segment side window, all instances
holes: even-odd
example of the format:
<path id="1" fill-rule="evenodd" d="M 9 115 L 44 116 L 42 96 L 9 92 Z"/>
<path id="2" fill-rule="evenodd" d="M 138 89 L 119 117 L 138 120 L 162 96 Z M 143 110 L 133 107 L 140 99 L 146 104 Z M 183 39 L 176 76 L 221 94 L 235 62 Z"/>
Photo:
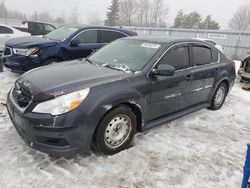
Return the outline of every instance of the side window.
<path id="1" fill-rule="evenodd" d="M 176 47 L 166 54 L 163 57 L 160 61 L 160 64 L 167 64 L 172 66 L 176 68 L 176 70 L 180 69 L 184 69 L 189 67 L 189 51 L 187 46 L 178 46 L 180 47 Z"/>
<path id="2" fill-rule="evenodd" d="M 196 66 L 208 64 L 212 62 L 211 49 L 209 47 L 203 46 L 197 46 L 195 45 L 192 47 L 193 51 L 193 65 Z"/>
<path id="3" fill-rule="evenodd" d="M 0 34 L 12 34 L 13 32 L 10 28 L 2 26 L 0 26 Z"/>
<path id="4" fill-rule="evenodd" d="M 52 26 L 47 24 L 45 24 L 45 31 L 49 33 L 50 32 L 56 29 Z"/>
<path id="5" fill-rule="evenodd" d="M 219 56 L 218 52 L 216 50 L 212 49 L 211 48 L 212 58 L 212 62 L 218 62 Z"/>
<path id="6" fill-rule="evenodd" d="M 40 35 L 44 34 L 44 25 L 40 23 L 34 23 L 30 22 L 29 25 L 29 31 L 30 31 L 32 35 Z"/>
<path id="7" fill-rule="evenodd" d="M 109 31 L 103 30 L 98 31 L 100 32 L 100 43 L 109 43 L 119 38 L 121 38 L 121 36 L 119 32 Z"/>
<path id="8" fill-rule="evenodd" d="M 97 43 L 97 30 L 87 30 L 89 31 L 84 31 L 79 34 L 75 39 L 75 40 L 79 40 L 81 43 L 82 44 L 86 44 Z"/>

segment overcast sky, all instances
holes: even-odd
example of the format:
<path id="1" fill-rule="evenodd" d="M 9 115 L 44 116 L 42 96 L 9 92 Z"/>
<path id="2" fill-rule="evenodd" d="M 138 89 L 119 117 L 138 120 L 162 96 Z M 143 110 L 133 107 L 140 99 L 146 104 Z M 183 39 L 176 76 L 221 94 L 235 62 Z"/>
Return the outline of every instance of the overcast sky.
<path id="1" fill-rule="evenodd" d="M 111 0 L 5 0 L 5 3 L 8 8 L 24 12 L 28 15 L 30 15 L 35 11 L 41 12 L 44 11 L 48 11 L 52 16 L 56 16 L 69 15 L 74 8 L 77 7 L 79 12 L 79 19 L 82 23 L 86 23 L 89 15 L 95 14 L 99 15 L 104 20 L 107 8 L 110 4 Z M 222 27 L 222 29 L 226 29 L 229 21 L 231 17 L 240 5 L 246 4 L 250 4 L 250 0 L 164 0 L 164 2 L 169 8 L 168 23 L 172 24 L 178 10 L 182 9 L 186 12 L 196 11 L 205 16 L 211 14 L 214 19 L 217 20 Z"/>

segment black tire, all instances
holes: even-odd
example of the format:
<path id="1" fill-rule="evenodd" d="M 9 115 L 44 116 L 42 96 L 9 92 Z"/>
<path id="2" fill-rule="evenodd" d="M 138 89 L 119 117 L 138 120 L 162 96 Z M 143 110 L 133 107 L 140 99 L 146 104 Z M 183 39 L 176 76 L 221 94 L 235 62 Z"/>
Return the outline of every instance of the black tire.
<path id="1" fill-rule="evenodd" d="M 125 106 L 120 106 L 116 108 L 115 108 L 106 115 L 99 124 L 96 129 L 93 138 L 93 144 L 95 149 L 99 152 L 104 153 L 102 154 L 112 155 L 117 153 L 128 148 L 134 136 L 137 124 L 136 121 L 136 117 L 132 110 L 129 108 Z M 116 133 L 114 128 L 112 127 L 117 126 L 118 126 L 120 119 L 120 118 L 124 118 L 123 120 L 125 123 L 125 116 L 127 120 L 129 119 L 126 124 L 125 135 L 122 137 L 123 141 L 120 145 L 114 146 L 109 146 L 116 143 L 109 140 L 107 139 L 109 139 L 106 134 L 110 134 L 113 138 L 113 133 Z M 112 129 L 109 133 L 108 133 L 108 129 Z M 119 132 L 120 130 L 121 129 L 117 130 L 119 137 Z M 112 124 L 113 120 L 117 121 Z M 119 120 L 114 120 L 117 118 Z"/>
<path id="2" fill-rule="evenodd" d="M 223 82 L 219 84 L 215 91 L 211 102 L 211 106 L 208 108 L 212 110 L 216 110 L 220 109 L 223 105 L 225 101 L 228 91 L 228 89 L 227 85 Z M 224 92 L 221 100 L 220 101 L 219 103 L 216 99 L 218 95 L 221 90 L 225 91 Z"/>
<path id="3" fill-rule="evenodd" d="M 45 60 L 42 62 L 43 67 L 44 66 L 49 65 L 55 63 L 61 62 L 60 59 L 56 58 L 50 58 Z"/>

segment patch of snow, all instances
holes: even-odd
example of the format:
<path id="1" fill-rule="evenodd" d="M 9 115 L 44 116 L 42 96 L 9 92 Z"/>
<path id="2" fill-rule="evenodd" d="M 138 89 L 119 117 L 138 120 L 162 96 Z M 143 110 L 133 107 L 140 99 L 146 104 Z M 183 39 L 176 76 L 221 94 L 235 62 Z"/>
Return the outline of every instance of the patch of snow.
<path id="1" fill-rule="evenodd" d="M 44 188 L 49 187 L 151 187 L 202 187 L 206 188 L 217 187 L 227 187 L 232 188 L 241 186 L 242 172 L 250 130 L 249 122 L 250 122 L 249 110 L 250 102 L 250 92 L 241 89 L 237 82 L 221 110 L 215 111 L 204 109 L 191 114 L 171 122 L 136 135 L 131 148 L 112 156 L 105 156 L 91 152 L 83 155 L 78 155 L 70 159 L 50 157 L 50 156 L 32 149 L 23 142 L 17 133 L 9 119 L 5 107 L 0 104 L 0 149 L 1 153 L 0 160 L 0 187 L 23 187 L 27 188 L 38 187 Z M 17 78 L 15 74 L 8 72 L 0 73 L 0 101 L 5 102 L 7 93 Z"/>
<path id="2" fill-rule="evenodd" d="M 105 105 L 103 106 L 107 111 L 111 109 L 112 107 L 112 105 L 110 103 L 109 105 Z"/>

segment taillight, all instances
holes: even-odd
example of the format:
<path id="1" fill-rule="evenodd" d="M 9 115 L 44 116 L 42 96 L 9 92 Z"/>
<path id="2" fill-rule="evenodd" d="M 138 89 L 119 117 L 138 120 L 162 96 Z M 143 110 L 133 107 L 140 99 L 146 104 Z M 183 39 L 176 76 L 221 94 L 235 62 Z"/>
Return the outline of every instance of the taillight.
<path id="1" fill-rule="evenodd" d="M 231 64 L 233 65 L 231 65 L 235 72 L 236 72 L 236 66 L 235 62 L 233 63 Z"/>

